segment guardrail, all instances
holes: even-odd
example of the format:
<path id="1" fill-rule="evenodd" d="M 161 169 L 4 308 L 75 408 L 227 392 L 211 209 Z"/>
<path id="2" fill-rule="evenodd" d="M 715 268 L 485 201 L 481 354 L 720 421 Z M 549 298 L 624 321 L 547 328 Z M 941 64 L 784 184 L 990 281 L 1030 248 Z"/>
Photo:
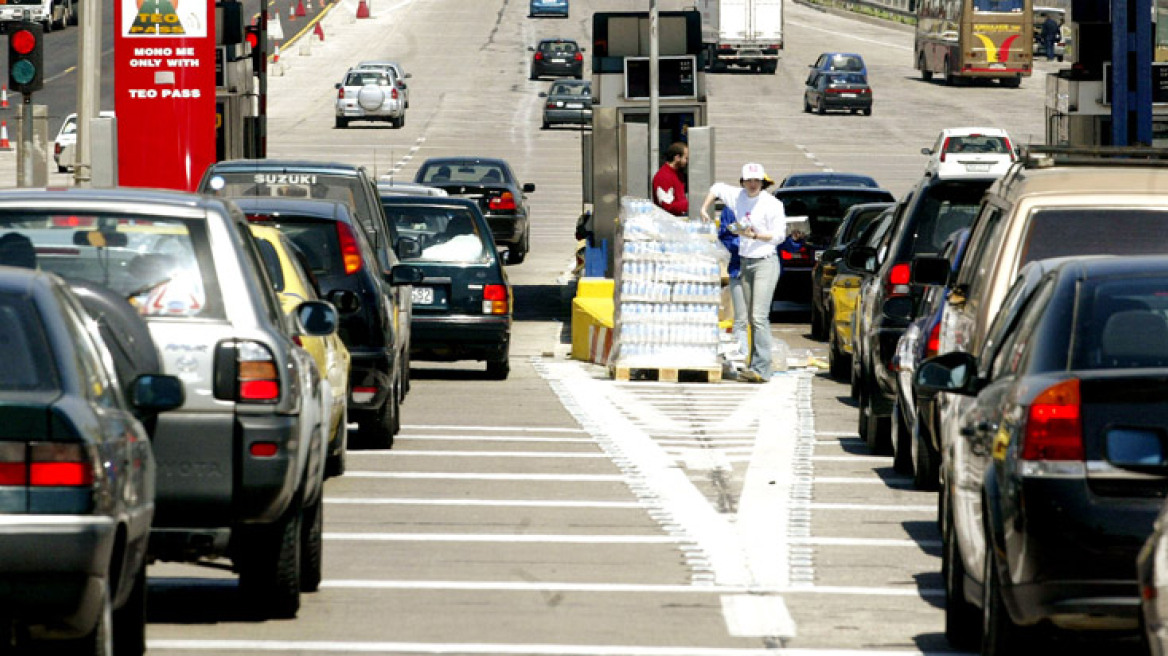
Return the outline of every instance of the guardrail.
<path id="1" fill-rule="evenodd" d="M 816 0 L 803 0 L 806 4 L 832 7 L 860 13 L 874 13 L 874 11 L 882 11 L 903 18 L 915 20 L 915 8 L 920 0 L 828 0 L 824 1 Z M 873 11 L 864 12 L 859 8 L 866 8 Z"/>

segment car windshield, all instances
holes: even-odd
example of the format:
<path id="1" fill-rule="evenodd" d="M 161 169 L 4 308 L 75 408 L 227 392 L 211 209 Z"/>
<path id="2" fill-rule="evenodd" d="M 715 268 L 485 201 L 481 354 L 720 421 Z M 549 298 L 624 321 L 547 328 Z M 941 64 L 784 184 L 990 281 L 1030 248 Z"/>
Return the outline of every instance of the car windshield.
<path id="1" fill-rule="evenodd" d="M 485 242 L 471 211 L 466 208 L 451 208 L 424 206 L 386 206 L 387 217 L 396 225 L 399 236 L 416 240 L 423 250 L 418 257 L 405 260 L 412 263 L 436 262 L 478 263 L 483 264 L 491 262 L 492 253 Z"/>
<path id="2" fill-rule="evenodd" d="M 511 182 L 502 167 L 492 163 L 460 162 L 442 162 L 428 164 L 418 172 L 416 180 L 420 182 L 442 184 L 449 183 L 460 184 L 507 183 Z"/>
<path id="3" fill-rule="evenodd" d="M 1081 308 L 1076 315 L 1082 318 L 1076 323 L 1072 361 L 1072 367 L 1078 369 L 1111 369 L 1168 366 L 1168 277 L 1158 275 L 1119 280 L 1087 281 L 1080 293 Z"/>
<path id="4" fill-rule="evenodd" d="M 955 136 L 947 138 L 945 152 L 964 153 L 1009 154 L 1010 149 L 1007 138 L 1000 136 L 970 135 L 968 136 Z"/>
<path id="5" fill-rule="evenodd" d="M 783 187 L 835 186 L 851 186 L 875 188 L 879 186 L 873 179 L 865 176 L 856 176 L 833 174 L 794 174 L 783 181 Z"/>
<path id="6" fill-rule="evenodd" d="M 219 319 L 225 316 L 205 224 L 201 221 L 166 218 L 154 220 L 138 215 L 96 214 L 60 214 L 49 212 L 0 212 L 0 264 L 47 270 L 69 280 L 89 281 L 111 289 L 126 298 L 145 317 Z"/>
<path id="7" fill-rule="evenodd" d="M 31 298 L 24 294 L 0 293 L 0 359 L 4 364 L 0 369 L 0 392 L 39 392 L 59 389 L 54 358 L 46 340 L 46 330 Z"/>

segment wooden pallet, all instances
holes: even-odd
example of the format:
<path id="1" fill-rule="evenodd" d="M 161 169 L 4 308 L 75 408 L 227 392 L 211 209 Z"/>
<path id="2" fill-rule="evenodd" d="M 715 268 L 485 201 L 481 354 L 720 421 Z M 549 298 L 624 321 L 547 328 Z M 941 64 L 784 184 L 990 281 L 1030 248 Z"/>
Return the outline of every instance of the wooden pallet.
<path id="1" fill-rule="evenodd" d="M 664 382 L 703 382 L 716 383 L 721 381 L 723 370 L 719 367 L 680 368 L 632 367 L 625 365 L 618 365 L 613 367 L 612 376 L 618 381 L 635 381 L 646 380 Z"/>

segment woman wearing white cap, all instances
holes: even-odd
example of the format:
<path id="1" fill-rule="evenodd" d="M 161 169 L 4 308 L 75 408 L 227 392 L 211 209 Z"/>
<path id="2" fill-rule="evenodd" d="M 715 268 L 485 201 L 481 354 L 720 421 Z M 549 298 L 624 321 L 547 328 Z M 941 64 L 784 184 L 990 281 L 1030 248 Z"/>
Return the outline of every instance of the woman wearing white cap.
<path id="1" fill-rule="evenodd" d="M 711 221 L 708 210 L 717 198 L 733 210 L 740 226 L 739 253 L 742 259 L 742 283 L 749 314 L 753 343 L 748 368 L 739 375 L 739 380 L 762 383 L 769 381 L 772 373 L 771 362 L 772 341 L 769 318 L 772 299 L 780 274 L 777 247 L 786 237 L 786 217 L 783 204 L 770 194 L 761 192 L 773 183 L 766 175 L 761 163 L 748 163 L 743 166 L 739 189 L 724 183 L 714 183 L 702 205 L 700 215 L 704 220 Z"/>

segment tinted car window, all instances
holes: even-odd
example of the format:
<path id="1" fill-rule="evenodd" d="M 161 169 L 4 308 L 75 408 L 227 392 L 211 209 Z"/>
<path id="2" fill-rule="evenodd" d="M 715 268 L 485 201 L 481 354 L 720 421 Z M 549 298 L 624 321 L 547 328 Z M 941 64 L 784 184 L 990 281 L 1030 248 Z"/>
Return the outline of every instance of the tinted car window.
<path id="1" fill-rule="evenodd" d="M 422 182 L 478 184 L 484 182 L 511 182 L 504 170 L 497 165 L 486 163 L 469 163 L 463 164 L 449 163 L 429 166 L 419 172 L 417 180 Z"/>
<path id="2" fill-rule="evenodd" d="M 1099 281 L 1088 281 L 1080 293 L 1081 308 L 1075 330 L 1072 368 L 1111 369 L 1137 367 L 1168 367 L 1168 277 L 1156 276 Z"/>
<path id="3" fill-rule="evenodd" d="M 54 358 L 45 338 L 45 329 L 31 299 L 23 294 L 0 293 L 0 359 L 4 364 L 0 369 L 0 391 L 10 392 L 21 391 L 47 391 L 59 389 Z"/>
<path id="4" fill-rule="evenodd" d="M 831 74 L 826 76 L 829 84 L 867 84 L 864 76 L 858 73 L 849 73 L 847 74 Z"/>
<path id="5" fill-rule="evenodd" d="M 336 224 L 325 222 L 316 222 L 298 221 L 281 223 L 279 228 L 304 255 L 310 269 L 314 275 L 343 274 L 344 265 L 340 250 Z"/>
<path id="6" fill-rule="evenodd" d="M 0 215 L 0 241 L 15 243 L 21 239 L 29 241 L 36 267 L 68 279 L 85 280 L 107 287 L 129 299 L 142 315 L 196 318 L 221 318 L 225 316 L 205 224 L 200 221 L 176 219 L 143 220 L 141 216 L 121 216 L 113 214 L 72 215 L 64 216 L 49 213 L 9 212 Z"/>
<path id="7" fill-rule="evenodd" d="M 540 44 L 540 50 L 546 53 L 575 53 L 578 49 L 577 44 L 572 42 L 544 42 Z"/>
<path id="8" fill-rule="evenodd" d="M 804 191 L 790 192 L 782 188 L 775 195 L 784 205 L 788 217 L 807 216 L 813 237 L 828 238 L 833 234 L 840 224 L 846 211 L 854 204 L 882 201 L 892 201 L 893 198 L 889 192 L 881 190 L 870 193 L 861 192 L 819 191 Z"/>
<path id="9" fill-rule="evenodd" d="M 1103 254 L 1130 255 L 1168 253 L 1168 212 L 1155 210 L 1100 208 L 1038 210 L 1032 215 L 1028 234 L 1025 238 L 1021 264 L 1041 259 L 1086 254 Z"/>
<path id="10" fill-rule="evenodd" d="M 387 214 L 397 227 L 400 235 L 414 237 L 423 248 L 419 257 L 406 260 L 410 262 L 450 262 L 481 263 L 490 262 L 490 250 L 485 243 L 471 212 L 463 208 L 411 207 L 391 207 L 386 209 Z"/>
<path id="11" fill-rule="evenodd" d="M 285 288 L 285 282 L 281 262 L 273 244 L 262 238 L 257 238 L 256 241 L 263 263 L 275 291 L 279 292 L 283 292 Z"/>
<path id="12" fill-rule="evenodd" d="M 363 222 L 371 221 L 370 217 L 376 217 L 379 209 L 369 205 L 369 194 L 360 192 L 359 185 L 364 184 L 360 177 L 311 173 L 241 172 L 217 172 L 213 175 L 222 179 L 222 185 L 214 182 L 206 187 L 205 192 L 216 196 L 233 198 L 244 197 L 286 197 L 334 200 L 347 204 L 354 208 Z M 366 229 L 374 229 L 374 226 L 365 225 Z"/>
<path id="13" fill-rule="evenodd" d="M 958 184 L 937 184 L 924 191 L 925 195 L 916 211 L 917 220 L 911 242 L 909 254 L 934 254 L 939 252 L 950 235 L 954 232 L 971 224 L 979 207 L 980 201 L 989 182 L 974 185 Z"/>
<path id="14" fill-rule="evenodd" d="M 555 95 L 590 95 L 591 87 L 590 83 L 584 83 L 558 82 L 551 87 L 550 94 Z"/>
<path id="15" fill-rule="evenodd" d="M 376 71 L 361 71 L 348 74 L 343 86 L 363 86 L 368 85 L 389 86 L 391 83 L 389 76 L 382 72 Z"/>
<path id="16" fill-rule="evenodd" d="M 984 153 L 991 154 L 1010 154 L 1010 149 L 1004 137 L 997 136 L 953 136 L 947 142 L 946 152 Z"/>
<path id="17" fill-rule="evenodd" d="M 875 208 L 860 213 L 856 216 L 849 225 L 847 233 L 841 236 L 841 242 L 846 243 L 850 242 L 854 239 L 883 212 L 885 208 Z"/>

